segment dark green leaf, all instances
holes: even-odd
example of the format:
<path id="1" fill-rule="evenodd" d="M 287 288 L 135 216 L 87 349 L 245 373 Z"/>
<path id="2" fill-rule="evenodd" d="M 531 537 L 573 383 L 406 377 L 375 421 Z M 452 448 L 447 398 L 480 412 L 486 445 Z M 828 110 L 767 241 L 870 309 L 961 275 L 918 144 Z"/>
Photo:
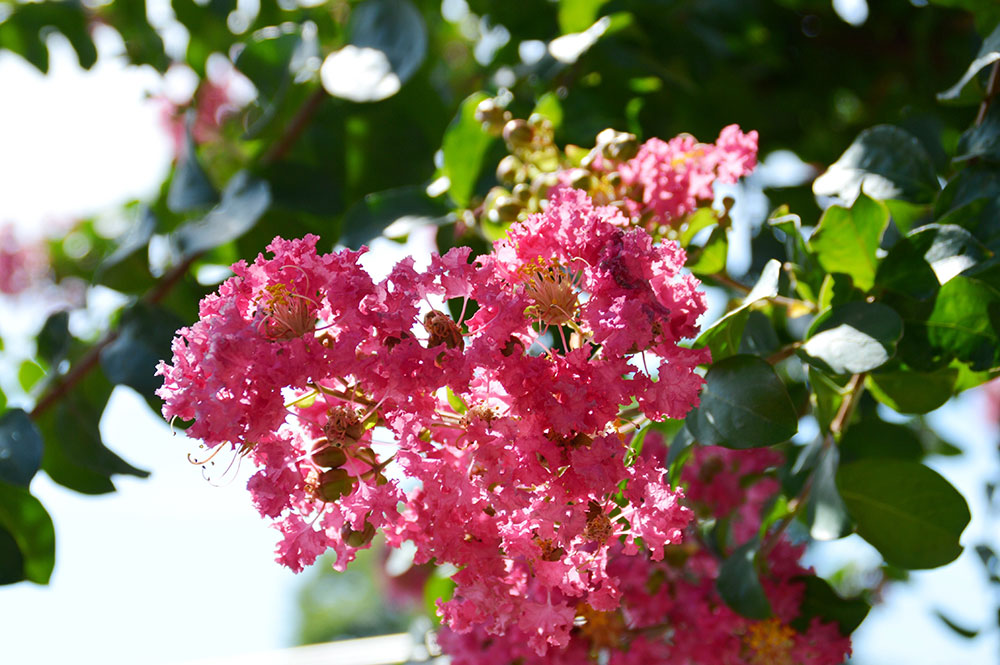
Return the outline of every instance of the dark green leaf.
<path id="1" fill-rule="evenodd" d="M 136 293 L 151 286 L 152 280 L 148 265 L 148 245 L 157 227 L 157 218 L 149 208 L 143 206 L 138 213 L 134 223 L 130 225 L 129 229 L 120 240 L 116 248 L 101 263 L 95 272 L 94 281 L 119 291 Z"/>
<path id="2" fill-rule="evenodd" d="M 976 57 L 956 84 L 947 90 L 937 95 L 939 101 L 959 101 L 963 96 L 966 86 L 975 79 L 977 74 L 982 70 L 1000 59 L 1000 25 L 985 39 Z"/>
<path id="3" fill-rule="evenodd" d="M 866 387 L 877 400 L 900 413 L 909 414 L 918 414 L 927 413 L 940 407 L 951 397 L 958 373 L 956 369 L 949 367 L 943 367 L 932 372 L 922 372 L 906 369 L 900 369 L 874 373 L 866 376 Z"/>
<path id="4" fill-rule="evenodd" d="M 391 190 L 370 194 L 348 211 L 344 218 L 340 243 L 353 248 L 369 243 L 372 239 L 381 235 L 388 230 L 393 237 L 401 237 L 407 235 L 412 229 L 422 226 L 444 224 L 448 219 L 448 210 L 440 199 L 431 199 L 421 187 L 409 186 Z M 392 226 L 402 227 L 393 231 Z"/>
<path id="5" fill-rule="evenodd" d="M 178 214 L 206 208 L 218 202 L 219 196 L 199 160 L 192 134 L 195 117 L 194 111 L 188 111 L 185 123 L 186 128 L 183 148 L 168 191 L 166 200 L 167 208 L 172 212 Z"/>
<path id="6" fill-rule="evenodd" d="M 870 289 L 874 283 L 878 261 L 876 255 L 880 240 L 888 222 L 888 212 L 885 205 L 862 194 L 855 201 L 850 209 L 834 205 L 827 209 L 810 238 L 809 245 L 821 266 L 829 273 L 844 273 L 852 277 L 855 286 L 864 291 Z"/>
<path id="7" fill-rule="evenodd" d="M 25 579 L 24 564 L 24 557 L 14 537 L 7 529 L 0 527 L 0 585 L 14 584 Z"/>
<path id="8" fill-rule="evenodd" d="M 967 639 L 971 639 L 977 637 L 980 632 L 979 630 L 971 629 L 961 626 L 952 620 L 939 610 L 935 610 L 936 615 L 947 627 L 960 636 Z"/>
<path id="9" fill-rule="evenodd" d="M 476 93 L 463 101 L 457 115 L 445 132 L 442 145 L 443 159 L 442 175 L 448 178 L 450 185 L 448 191 L 451 198 L 459 206 L 464 207 L 469 204 L 487 152 L 494 139 L 482 129 L 475 116 L 476 109 L 480 102 L 488 98 L 486 94 Z"/>
<path id="10" fill-rule="evenodd" d="M 739 346 L 739 353 L 767 356 L 775 352 L 780 347 L 780 342 L 770 319 L 763 312 L 755 310 L 749 312 Z"/>
<path id="11" fill-rule="evenodd" d="M 712 353 L 713 362 L 717 362 L 728 356 L 735 354 L 739 350 L 749 312 L 748 308 L 757 301 L 777 295 L 781 265 L 779 261 L 772 259 L 766 264 L 758 281 L 739 307 L 725 315 L 704 331 L 695 343 L 696 347 L 708 346 Z"/>
<path id="12" fill-rule="evenodd" d="M 43 446 L 41 434 L 26 412 L 20 409 L 11 409 L 0 415 L 0 481 L 27 487 L 40 466 L 42 458 Z"/>
<path id="13" fill-rule="evenodd" d="M 821 429 L 825 433 L 830 432 L 830 426 L 840 408 L 844 398 L 848 392 L 847 386 L 850 378 L 829 376 L 813 367 L 808 368 L 809 385 L 811 389 L 814 412 Z"/>
<path id="14" fill-rule="evenodd" d="M 216 247 L 239 237 L 252 228 L 270 205 L 270 191 L 267 182 L 252 177 L 246 171 L 241 171 L 232 177 L 223 192 L 221 202 L 201 220 L 189 222 L 178 228 L 173 235 L 173 239 L 182 256 L 190 256 Z"/>
<path id="15" fill-rule="evenodd" d="M 729 607 L 743 616 L 753 619 L 762 620 L 771 616 L 772 610 L 770 603 L 761 585 L 755 563 L 759 542 L 754 539 L 737 548 L 721 565 L 716 585 L 719 594 Z"/>
<path id="16" fill-rule="evenodd" d="M 68 311 L 62 310 L 50 315 L 43 326 L 36 339 L 38 355 L 50 365 L 55 365 L 64 357 L 69 348 L 72 337 L 68 329 L 69 315 Z"/>
<path id="17" fill-rule="evenodd" d="M 825 622 L 836 622 L 843 637 L 848 637 L 864 620 L 872 607 L 862 598 L 845 599 L 839 596 L 825 580 L 812 575 L 795 578 L 805 585 L 799 617 L 790 624 L 799 632 L 805 632 L 813 618 L 818 618 Z"/>
<path id="18" fill-rule="evenodd" d="M 817 317 L 810 329 L 807 339 L 798 352 L 803 359 L 822 370 L 834 374 L 855 374 L 870 371 L 881 366 L 894 356 L 897 342 L 903 333 L 902 321 L 895 311 L 883 304 L 854 301 L 833 307 Z"/>
<path id="19" fill-rule="evenodd" d="M 981 123 L 975 124 L 963 133 L 956 152 L 955 161 L 962 161 L 972 159 L 979 159 L 991 162 L 1000 162 L 1000 107 L 991 105 L 985 117 Z"/>
<path id="20" fill-rule="evenodd" d="M 924 456 L 924 448 L 917 434 L 905 425 L 885 422 L 874 418 L 870 418 L 851 424 L 844 433 L 839 444 L 842 463 L 846 464 L 862 459 L 876 458 L 881 459 L 896 459 L 918 461 Z"/>
<path id="21" fill-rule="evenodd" d="M 163 308 L 137 303 L 123 312 L 119 326 L 117 338 L 102 350 L 100 360 L 101 366 L 111 383 L 127 385 L 141 394 L 152 403 L 159 401 L 153 392 L 162 385 L 162 378 L 155 376 L 156 366 L 160 360 L 169 356 L 174 331 L 184 324 L 181 320 Z"/>
<path id="22" fill-rule="evenodd" d="M 769 364 L 759 357 L 748 355 L 734 355 L 712 365 L 706 377 L 706 384 L 702 392 L 700 406 L 689 414 L 686 420 L 688 428 L 698 441 L 705 445 L 719 445 L 740 449 L 772 445 L 788 439 L 797 432 L 797 415 L 788 393 L 780 379 Z"/>
<path id="23" fill-rule="evenodd" d="M 809 527 L 809 535 L 818 541 L 835 540 L 851 533 L 852 524 L 845 505 L 838 492 L 835 481 L 839 457 L 838 449 L 834 446 L 828 446 L 823 453 L 817 466 L 813 472 L 813 485 L 806 506 L 806 522 Z"/>
<path id="24" fill-rule="evenodd" d="M 984 370 L 1000 365 L 1000 340 L 997 333 L 997 318 L 1000 313 L 1000 292 L 979 279 L 958 275 L 942 286 L 934 302 L 933 310 L 925 321 L 906 321 L 907 334 L 921 335 L 921 341 L 926 341 L 930 358 L 947 358 L 954 357 L 969 364 L 973 370 Z"/>
<path id="25" fill-rule="evenodd" d="M 55 533 L 51 519 L 42 504 L 24 489 L 0 483 L 0 525 L 12 535 L 23 557 L 23 577 L 38 584 L 48 584 L 55 562 Z M 0 554 L 0 562 L 5 558 Z"/>
<path id="26" fill-rule="evenodd" d="M 837 485 L 842 497 L 857 525 L 858 533 L 878 549 L 888 563 L 907 569 L 935 568 L 953 561 L 963 551 L 958 539 L 970 520 L 967 503 L 960 493 L 936 472 L 921 464 L 910 461 L 886 459 L 862 459 L 840 467 L 837 476 Z"/>
<path id="27" fill-rule="evenodd" d="M 410 0 L 364 0 L 352 10 L 348 27 L 349 45 L 329 55 L 324 62 L 321 73 L 324 88 L 332 95 L 358 102 L 378 101 L 394 95 L 419 69 L 427 50 L 427 28 L 419 11 Z"/>
<path id="28" fill-rule="evenodd" d="M 259 109 L 246 131 L 247 138 L 258 136 L 277 115 L 292 86 L 310 81 L 315 78 L 315 65 L 318 61 L 319 51 L 314 30 L 306 30 L 292 23 L 284 23 L 279 26 L 270 26 L 255 32 L 234 60 L 235 66 L 249 78 L 256 88 L 258 96 L 255 102 Z"/>
<path id="29" fill-rule="evenodd" d="M 836 196 L 851 204 L 862 192 L 875 199 L 902 199 L 918 203 L 930 201 L 940 188 L 931 159 L 918 139 L 904 130 L 890 125 L 879 125 L 863 131 L 841 157 L 823 174 L 813 182 L 813 191 L 817 196 Z"/>

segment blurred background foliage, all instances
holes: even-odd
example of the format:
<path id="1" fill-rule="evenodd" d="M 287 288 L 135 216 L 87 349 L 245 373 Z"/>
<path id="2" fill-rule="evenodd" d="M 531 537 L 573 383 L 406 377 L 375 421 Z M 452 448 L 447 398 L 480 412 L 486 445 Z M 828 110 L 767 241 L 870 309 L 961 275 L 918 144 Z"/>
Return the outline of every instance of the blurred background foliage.
<path id="1" fill-rule="evenodd" d="M 952 213 L 992 252 L 1000 237 L 992 214 L 1000 199 L 996 111 L 968 132 L 984 94 L 991 97 L 991 36 L 1000 11 L 990 0 L 882 0 L 864 5 L 866 15 L 848 15 L 829 0 L 444 0 L 276 1 L 114 0 L 107 2 L 0 2 L 0 48 L 15 52 L 43 72 L 49 67 L 47 40 L 54 31 L 67 37 L 84 69 L 97 62 L 92 32 L 100 24 L 120 33 L 130 62 L 191 81 L 189 99 L 171 102 L 166 119 L 176 136 L 176 161 L 155 199 L 126 205 L 127 231 L 109 237 L 96 220 L 82 220 L 72 233 L 48 244 L 53 282 L 75 279 L 121 292 L 128 300 L 103 329 L 85 337 L 71 334 L 66 311 L 54 313 L 39 333 L 36 353 L 20 367 L 18 404 L 0 416 L 0 451 L 17 451 L 0 458 L 0 582 L 47 581 L 55 558 L 51 521 L 26 488 L 38 468 L 71 490 L 91 494 L 112 492 L 115 474 L 144 475 L 102 444 L 97 425 L 114 385 L 137 389 L 158 410 L 152 367 L 169 353 L 174 329 L 197 318 L 197 303 L 226 273 L 218 268 L 255 255 L 276 235 L 319 234 L 324 248 L 367 243 L 403 217 L 411 224 L 393 236 L 402 241 L 413 227 L 434 227 L 440 248 L 461 243 L 484 249 L 484 238 L 456 213 L 478 207 L 496 182 L 495 166 L 506 153 L 502 140 L 483 132 L 473 114 L 477 100 L 499 94 L 516 118 L 538 110 L 552 120 L 557 144 L 591 146 L 597 133 L 610 126 L 646 139 L 687 132 L 708 141 L 731 122 L 759 132 L 762 155 L 786 149 L 821 173 L 868 127 L 891 124 L 915 137 L 934 170 L 929 183 L 960 173 L 943 195 L 914 193 L 905 204 L 892 205 L 897 231 Z M 303 592 L 303 642 L 380 632 L 405 626 L 412 610 L 392 610 L 372 600 L 378 577 L 364 572 L 378 555 L 366 554 L 367 562 L 336 578 L 319 565 Z M 810 181 L 764 191 L 772 201 L 789 204 L 805 227 L 816 226 L 821 210 Z M 784 236 L 765 227 L 754 242 L 751 284 L 771 257 L 784 255 Z M 809 400 L 804 378 L 785 377 L 796 406 Z M 915 455 L 948 453 L 947 444 L 924 441 Z M 978 55 L 980 63 L 943 102 L 936 96 L 953 86 Z M 345 590 L 356 603 L 332 602 L 331 585 Z M 858 412 L 873 414 L 876 402 L 867 395 Z M 984 544 L 983 562 L 995 566 L 997 557 Z M 990 378 L 984 371 L 966 385 Z"/>

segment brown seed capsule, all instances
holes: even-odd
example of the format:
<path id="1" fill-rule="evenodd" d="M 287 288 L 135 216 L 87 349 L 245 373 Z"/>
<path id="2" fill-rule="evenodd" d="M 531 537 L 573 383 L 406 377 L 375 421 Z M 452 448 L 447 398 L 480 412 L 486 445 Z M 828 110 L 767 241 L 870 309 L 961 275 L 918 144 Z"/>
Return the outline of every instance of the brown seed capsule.
<path id="1" fill-rule="evenodd" d="M 429 335 L 427 348 L 432 348 L 443 343 L 449 348 L 464 349 L 464 340 L 460 328 L 451 318 L 439 311 L 431 310 L 424 316 L 424 326 Z"/>
<path id="2" fill-rule="evenodd" d="M 326 439 L 321 439 L 313 448 L 312 457 L 312 461 L 320 467 L 329 468 L 338 468 L 342 466 L 346 463 L 347 457 L 343 449 Z"/>

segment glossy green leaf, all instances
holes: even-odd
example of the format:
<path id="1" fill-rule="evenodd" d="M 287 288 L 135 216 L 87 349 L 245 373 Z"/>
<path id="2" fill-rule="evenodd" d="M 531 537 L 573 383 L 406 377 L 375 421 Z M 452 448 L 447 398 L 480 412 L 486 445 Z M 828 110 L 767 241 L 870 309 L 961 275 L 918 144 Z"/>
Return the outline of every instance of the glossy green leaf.
<path id="1" fill-rule="evenodd" d="M 704 246 L 695 249 L 689 248 L 689 257 L 686 267 L 693 273 L 697 275 L 711 275 L 725 271 L 728 248 L 728 243 L 726 230 L 720 226 L 715 227 Z"/>
<path id="2" fill-rule="evenodd" d="M 862 193 L 875 199 L 902 199 L 914 202 L 929 202 L 939 189 L 935 170 L 927 151 L 916 137 L 901 128 L 889 125 L 879 125 L 863 131 L 837 161 L 813 183 L 813 192 L 819 196 L 835 196 L 851 204 Z"/>
<path id="3" fill-rule="evenodd" d="M 268 208 L 271 200 L 268 183 L 242 171 L 233 176 L 223 192 L 221 202 L 202 219 L 186 223 L 175 231 L 172 238 L 181 255 L 189 256 L 203 252 L 240 237 L 252 228 Z"/>
<path id="4" fill-rule="evenodd" d="M 755 562 L 760 542 L 754 539 L 737 548 L 721 565 L 716 583 L 717 591 L 728 606 L 741 615 L 753 619 L 762 620 L 771 616 L 772 608 L 760 582 Z"/>
<path id="5" fill-rule="evenodd" d="M 895 311 L 883 304 L 854 301 L 833 307 L 819 316 L 812 325 L 805 342 L 798 350 L 799 355 L 809 363 L 824 371 L 834 374 L 855 374 L 870 371 L 883 365 L 894 356 L 897 343 L 903 332 L 902 320 Z"/>
<path id="6" fill-rule="evenodd" d="M 935 568 L 953 561 L 963 550 L 958 540 L 970 519 L 969 507 L 961 494 L 936 472 L 914 461 L 869 458 L 842 465 L 837 474 L 837 485 L 842 497 L 857 525 L 857 533 L 878 549 L 888 563 L 907 569 Z"/>
<path id="7" fill-rule="evenodd" d="M 427 27 L 419 11 L 410 0 L 364 0 L 352 10 L 347 29 L 349 44 L 327 56 L 321 70 L 322 84 L 329 94 L 356 102 L 371 102 L 383 100 L 395 94 L 418 70 L 426 55 L 428 42 Z"/>
<path id="8" fill-rule="evenodd" d="M 708 372 L 699 407 L 691 412 L 686 419 L 687 427 L 699 442 L 705 445 L 720 445 L 738 449 L 768 446 L 787 440 L 796 433 L 798 419 L 792 402 L 781 380 L 768 363 L 759 357 L 748 355 L 733 355 L 713 364 Z"/>
<path id="9" fill-rule="evenodd" d="M 845 599 L 836 593 L 826 580 L 813 575 L 799 577 L 795 580 L 804 584 L 804 590 L 799 616 L 791 623 L 792 627 L 801 632 L 805 632 L 813 618 L 818 618 L 826 623 L 835 622 L 843 636 L 849 636 L 865 619 L 872 606 L 862 598 Z"/>
<path id="10" fill-rule="evenodd" d="M 694 346 L 699 347 L 708 346 L 712 353 L 713 363 L 738 352 L 748 318 L 750 306 L 756 302 L 777 295 L 781 265 L 779 261 L 772 259 L 765 266 L 759 279 L 749 294 L 745 297 L 740 306 L 728 313 L 702 332 Z"/>
<path id="11" fill-rule="evenodd" d="M 40 584 L 48 584 L 55 562 L 55 533 L 51 519 L 41 503 L 24 489 L 0 483 L 0 526 L 7 530 L 16 543 L 23 557 L 23 573 L 25 579 Z"/>
<path id="12" fill-rule="evenodd" d="M 475 116 L 477 105 L 489 97 L 482 93 L 476 93 L 462 101 L 458 114 L 446 130 L 442 146 L 443 160 L 442 175 L 448 178 L 450 185 L 448 191 L 451 198 L 459 206 L 468 206 L 479 177 L 486 154 L 494 139 L 482 129 Z"/>
<path id="13" fill-rule="evenodd" d="M 27 487 L 40 466 L 42 458 L 43 446 L 41 434 L 26 412 L 21 409 L 12 409 L 5 412 L 0 417 L 0 481 L 16 485 Z"/>
<path id="14" fill-rule="evenodd" d="M 448 210 L 440 199 L 431 199 L 422 187 L 409 186 L 367 195 L 364 199 L 348 210 L 343 221 L 343 228 L 339 242 L 349 247 L 356 248 L 385 233 L 393 237 L 405 237 L 411 230 L 424 226 L 439 226 L 449 221 Z"/>
<path id="15" fill-rule="evenodd" d="M 915 345 L 920 344 L 927 359 L 949 361 L 952 357 L 969 364 L 973 370 L 985 370 L 1000 365 L 1000 340 L 997 330 L 1000 313 L 1000 293 L 993 287 L 978 279 L 961 275 L 953 278 L 939 290 L 929 316 L 906 320 L 906 335 L 913 337 Z"/>
<path id="16" fill-rule="evenodd" d="M 69 331 L 69 313 L 65 310 L 61 310 L 50 315 L 47 319 L 36 339 L 38 355 L 50 365 L 57 364 L 65 355 L 69 349 L 72 337 Z"/>
<path id="17" fill-rule="evenodd" d="M 1000 60 L 1000 24 L 994 31 L 984 40 L 975 58 L 955 85 L 937 95 L 939 101 L 960 101 L 966 88 L 983 69 Z"/>
<path id="18" fill-rule="evenodd" d="M 182 150 L 167 193 L 166 202 L 167 208 L 174 213 L 183 213 L 204 209 L 218 202 L 220 197 L 200 162 L 192 134 L 195 116 L 194 111 L 187 113 L 185 136 Z"/>
<path id="19" fill-rule="evenodd" d="M 184 324 L 181 320 L 163 308 L 137 302 L 122 313 L 117 338 L 102 350 L 100 358 L 101 367 L 109 381 L 116 384 L 124 384 L 137 391 L 153 404 L 160 402 L 154 391 L 162 385 L 162 377 L 155 376 L 156 366 L 160 360 L 170 357 L 173 332 Z"/>
<path id="20" fill-rule="evenodd" d="M 815 254 L 820 265 L 829 273 L 844 273 L 850 276 L 858 288 L 867 291 L 874 283 L 878 261 L 876 255 L 880 240 L 888 222 L 888 212 L 884 204 L 861 194 L 849 209 L 834 205 L 827 209 L 809 240 L 809 247 Z"/>
<path id="21" fill-rule="evenodd" d="M 67 38 L 76 54 L 81 67 L 88 70 L 96 63 L 97 57 L 96 47 L 90 35 L 88 9 L 78 2 L 45 2 L 41 3 L 19 3 L 11 7 L 11 13 L 0 25 L 0 48 L 10 49 L 23 57 L 43 73 L 47 73 L 49 65 L 49 55 L 45 39 L 49 30 L 55 29 Z"/>
<path id="22" fill-rule="evenodd" d="M 13 584 L 25 580 L 24 557 L 14 536 L 6 529 L 0 526 L 0 585 Z"/>
<path id="23" fill-rule="evenodd" d="M 932 372 L 922 372 L 906 369 L 873 373 L 866 377 L 866 387 L 877 400 L 900 413 L 909 414 L 923 414 L 937 409 L 952 397 L 959 370 L 949 367 L 943 367 Z"/>
<path id="24" fill-rule="evenodd" d="M 836 446 L 828 446 L 823 452 L 817 465 L 813 472 L 813 484 L 806 506 L 806 523 L 811 537 L 820 541 L 834 540 L 850 534 L 853 524 L 837 488 L 835 479 L 840 455 Z"/>
<path id="25" fill-rule="evenodd" d="M 558 21 L 561 33 L 565 34 L 582 32 L 591 26 L 598 17 L 601 8 L 608 0 L 559 0 Z"/>
<path id="26" fill-rule="evenodd" d="M 902 424 L 885 422 L 874 418 L 869 418 L 853 423 L 847 428 L 839 442 L 841 461 L 846 464 L 862 459 L 876 458 L 881 459 L 896 459 L 918 461 L 924 456 L 924 447 L 914 430 Z"/>

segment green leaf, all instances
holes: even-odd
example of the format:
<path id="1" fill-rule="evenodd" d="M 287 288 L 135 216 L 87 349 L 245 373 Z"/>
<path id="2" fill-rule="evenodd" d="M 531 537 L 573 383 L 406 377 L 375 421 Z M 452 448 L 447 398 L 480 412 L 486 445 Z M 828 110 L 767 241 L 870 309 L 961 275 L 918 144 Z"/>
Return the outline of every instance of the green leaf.
<path id="1" fill-rule="evenodd" d="M 963 627 L 952 620 L 942 612 L 939 610 L 935 610 L 935 615 L 949 628 L 959 636 L 968 639 L 972 639 L 978 636 L 981 631 Z"/>
<path id="2" fill-rule="evenodd" d="M 451 599 L 457 584 L 448 576 L 444 575 L 441 568 L 435 568 L 433 572 L 428 578 L 424 588 L 424 605 L 427 615 L 436 623 L 440 623 L 440 619 L 438 615 L 438 602 L 445 602 Z"/>
<path id="3" fill-rule="evenodd" d="M 912 429 L 901 424 L 885 422 L 874 418 L 869 418 L 851 424 L 844 433 L 839 443 L 841 460 L 845 464 L 862 459 L 897 459 L 918 462 L 924 455 L 924 447 L 916 433 Z"/>
<path id="4" fill-rule="evenodd" d="M 26 412 L 20 409 L 11 409 L 0 415 L 0 481 L 27 487 L 40 466 L 42 458 L 43 444 L 40 432 Z"/>
<path id="5" fill-rule="evenodd" d="M 720 226 L 716 226 L 704 246 L 693 250 L 689 249 L 689 255 L 686 267 L 693 273 L 697 275 L 711 275 L 725 271 L 728 248 L 728 244 L 726 230 Z"/>
<path id="6" fill-rule="evenodd" d="M 443 160 L 442 175 L 448 178 L 450 185 L 448 191 L 451 198 L 460 207 L 468 206 L 478 180 L 486 154 L 495 139 L 485 132 L 476 118 L 476 109 L 480 102 L 489 97 L 483 93 L 475 93 L 463 101 L 458 113 L 445 132 L 442 146 Z"/>
<path id="7" fill-rule="evenodd" d="M 189 111 L 186 116 L 185 125 L 185 137 L 182 151 L 167 193 L 166 204 L 169 211 L 179 214 L 206 208 L 218 202 L 219 196 L 199 160 L 192 134 L 195 117 L 194 111 Z"/>
<path id="8" fill-rule="evenodd" d="M 162 378 L 155 375 L 157 362 L 169 356 L 174 332 L 184 324 L 181 320 L 163 308 L 142 303 L 137 303 L 122 312 L 117 338 L 102 350 L 100 358 L 101 367 L 111 383 L 127 385 L 141 394 L 153 405 L 159 402 L 154 391 L 162 385 Z"/>
<path id="9" fill-rule="evenodd" d="M 809 240 L 809 248 L 816 254 L 819 264 L 829 273 L 844 273 L 852 277 L 855 285 L 865 292 L 873 286 L 877 267 L 876 253 L 882 235 L 888 224 L 888 212 L 885 205 L 862 194 L 855 201 L 850 209 L 834 205 L 827 209 Z"/>
<path id="10" fill-rule="evenodd" d="M 0 483 L 0 524 L 13 538 L 23 557 L 23 577 L 38 584 L 47 584 L 53 571 L 55 560 L 55 533 L 51 519 L 41 503 L 24 489 Z M 0 561 L 4 560 L 4 555 L 0 553 Z"/>
<path id="11" fill-rule="evenodd" d="M 935 568 L 953 561 L 963 551 L 958 539 L 970 520 L 968 505 L 961 494 L 936 472 L 917 462 L 886 459 L 862 459 L 840 467 L 837 476 L 837 485 L 842 497 L 857 525 L 857 532 L 878 549 L 888 563 L 907 569 Z"/>
<path id="12" fill-rule="evenodd" d="M 837 489 L 835 480 L 839 461 L 839 452 L 835 446 L 830 446 L 825 449 L 813 474 L 813 485 L 806 506 L 806 522 L 809 527 L 809 535 L 816 540 L 823 541 L 838 539 L 849 534 L 853 526 L 845 505 Z"/>
<path id="13" fill-rule="evenodd" d="M 600 9 L 608 0 L 559 0 L 558 21 L 560 30 L 563 35 L 582 32 L 591 26 L 598 18 Z"/>
<path id="14" fill-rule="evenodd" d="M 978 73 L 1000 59 L 1000 25 L 985 39 L 976 57 L 956 84 L 947 90 L 936 95 L 939 101 L 960 101 L 964 98 L 973 100 L 981 95 L 969 94 L 966 90 L 966 86 L 976 78 Z"/>
<path id="15" fill-rule="evenodd" d="M 279 26 L 270 26 L 255 32 L 235 58 L 234 64 L 254 85 L 258 94 L 255 103 L 259 109 L 246 131 L 246 138 L 257 137 L 277 116 L 293 85 L 305 83 L 314 79 L 319 56 L 319 48 L 314 30 L 307 30 L 293 23 L 283 23 Z"/>
<path id="16" fill-rule="evenodd" d="M 61 310 L 50 315 L 43 326 L 36 339 L 38 355 L 51 366 L 57 364 L 65 355 L 69 349 L 72 337 L 69 331 L 69 313 L 65 310 Z"/>
<path id="17" fill-rule="evenodd" d="M 862 598 L 845 599 L 838 595 L 825 580 L 813 575 L 795 577 L 795 581 L 804 583 L 804 590 L 799 615 L 790 625 L 802 634 L 807 630 L 813 617 L 827 623 L 836 622 L 842 636 L 848 637 L 864 620 L 872 607 Z"/>
<path id="18" fill-rule="evenodd" d="M 1000 362 L 1000 338 L 997 333 L 997 325 L 1000 314 L 1000 292 L 986 283 L 974 278 L 960 275 L 953 278 L 942 286 L 935 300 L 930 315 L 925 319 L 906 320 L 906 336 L 913 336 L 915 343 L 922 344 L 925 357 L 931 361 L 955 358 L 970 365 L 971 369 L 979 371 L 996 367 Z"/>
<path id="19" fill-rule="evenodd" d="M 246 171 L 241 171 L 232 177 L 223 192 L 221 202 L 202 219 L 186 223 L 177 229 L 172 235 L 172 239 L 182 256 L 190 256 L 213 248 L 240 237 L 254 226 L 270 205 L 270 190 L 267 182 L 250 176 Z"/>
<path id="20" fill-rule="evenodd" d="M 427 28 L 419 11 L 410 0 L 365 0 L 352 9 L 348 26 L 349 44 L 326 57 L 321 72 L 323 87 L 332 95 L 358 102 L 371 102 L 383 100 L 393 95 L 417 72 L 427 52 Z"/>
<path id="21" fill-rule="evenodd" d="M 866 387 L 878 401 L 903 414 L 921 414 L 930 412 L 942 406 L 951 398 L 958 374 L 957 368 L 943 367 L 932 372 L 920 372 L 904 368 L 870 374 L 866 378 Z"/>
<path id="22" fill-rule="evenodd" d="M 992 162 L 1000 162 L 1000 108 L 991 105 L 986 115 L 981 123 L 975 124 L 963 133 L 959 142 L 953 161 L 959 162 L 971 159 L 977 159 Z"/>
<path id="23" fill-rule="evenodd" d="M 741 615 L 753 619 L 762 620 L 772 616 L 772 608 L 760 582 L 755 562 L 759 544 L 756 538 L 735 549 L 721 565 L 716 583 L 717 591 L 729 607 Z"/>
<path id="24" fill-rule="evenodd" d="M 810 329 L 806 342 L 797 350 L 800 357 L 823 371 L 833 374 L 855 374 L 870 371 L 883 365 L 894 356 L 897 343 L 903 332 L 902 320 L 894 310 L 882 304 L 854 301 L 833 307 L 817 317 Z"/>
<path id="25" fill-rule="evenodd" d="M 23 390 L 28 394 L 45 376 L 46 372 L 40 365 L 30 360 L 24 360 L 21 364 L 18 371 L 18 381 Z"/>
<path id="26" fill-rule="evenodd" d="M 0 585 L 14 584 L 25 579 L 24 562 L 24 557 L 14 537 L 7 529 L 0 527 Z"/>
<path id="27" fill-rule="evenodd" d="M 849 203 L 853 202 L 863 193 L 874 199 L 901 199 L 917 203 L 930 202 L 940 188 L 932 161 L 923 146 L 917 138 L 904 130 L 890 125 L 879 125 L 862 131 L 843 155 L 813 182 L 813 191 L 818 196 L 835 196 Z"/>
<path id="28" fill-rule="evenodd" d="M 393 237 L 403 237 L 415 228 L 428 225 L 439 226 L 449 221 L 448 210 L 440 199 L 431 199 L 422 187 L 408 186 L 395 189 L 369 194 L 345 213 L 342 233 L 338 242 L 349 247 L 356 248 L 383 234 Z"/>
<path id="29" fill-rule="evenodd" d="M 557 94 L 550 92 L 540 96 L 533 110 L 533 114 L 538 114 L 544 116 L 551 122 L 554 129 L 558 130 L 562 124 L 563 120 L 563 112 L 561 103 Z"/>
<path id="30" fill-rule="evenodd" d="M 851 379 L 844 377 L 832 377 L 810 366 L 808 370 L 809 387 L 811 388 L 811 399 L 814 409 L 814 414 L 824 434 L 830 432 L 830 426 L 848 392 L 847 385 Z"/>
<path id="31" fill-rule="evenodd" d="M 757 282 L 749 294 L 745 297 L 740 306 L 728 313 L 702 332 L 693 346 L 698 347 L 708 346 L 711 350 L 713 361 L 717 362 L 738 352 L 751 305 L 760 300 L 777 295 L 781 264 L 778 260 L 772 259 L 765 266 Z"/>
<path id="32" fill-rule="evenodd" d="M 135 293 L 150 287 L 152 280 L 148 264 L 148 245 L 157 227 L 157 217 L 148 207 L 142 206 L 139 211 L 136 218 L 113 251 L 101 262 L 95 272 L 94 281 L 119 291 Z"/>
<path id="33" fill-rule="evenodd" d="M 0 47 L 12 50 L 26 59 L 43 73 L 48 73 L 49 55 L 45 40 L 50 29 L 55 29 L 67 38 L 76 53 L 80 66 L 89 70 L 97 61 L 97 51 L 90 34 L 89 10 L 77 2 L 45 2 L 41 3 L 15 3 L 10 14 L 0 25 Z"/>
<path id="34" fill-rule="evenodd" d="M 749 355 L 734 355 L 712 365 L 706 377 L 706 383 L 702 393 L 700 406 L 689 414 L 686 420 L 687 427 L 699 442 L 705 445 L 719 445 L 740 449 L 767 446 L 785 441 L 796 433 L 798 419 L 787 390 L 771 366 L 761 358 Z"/>

